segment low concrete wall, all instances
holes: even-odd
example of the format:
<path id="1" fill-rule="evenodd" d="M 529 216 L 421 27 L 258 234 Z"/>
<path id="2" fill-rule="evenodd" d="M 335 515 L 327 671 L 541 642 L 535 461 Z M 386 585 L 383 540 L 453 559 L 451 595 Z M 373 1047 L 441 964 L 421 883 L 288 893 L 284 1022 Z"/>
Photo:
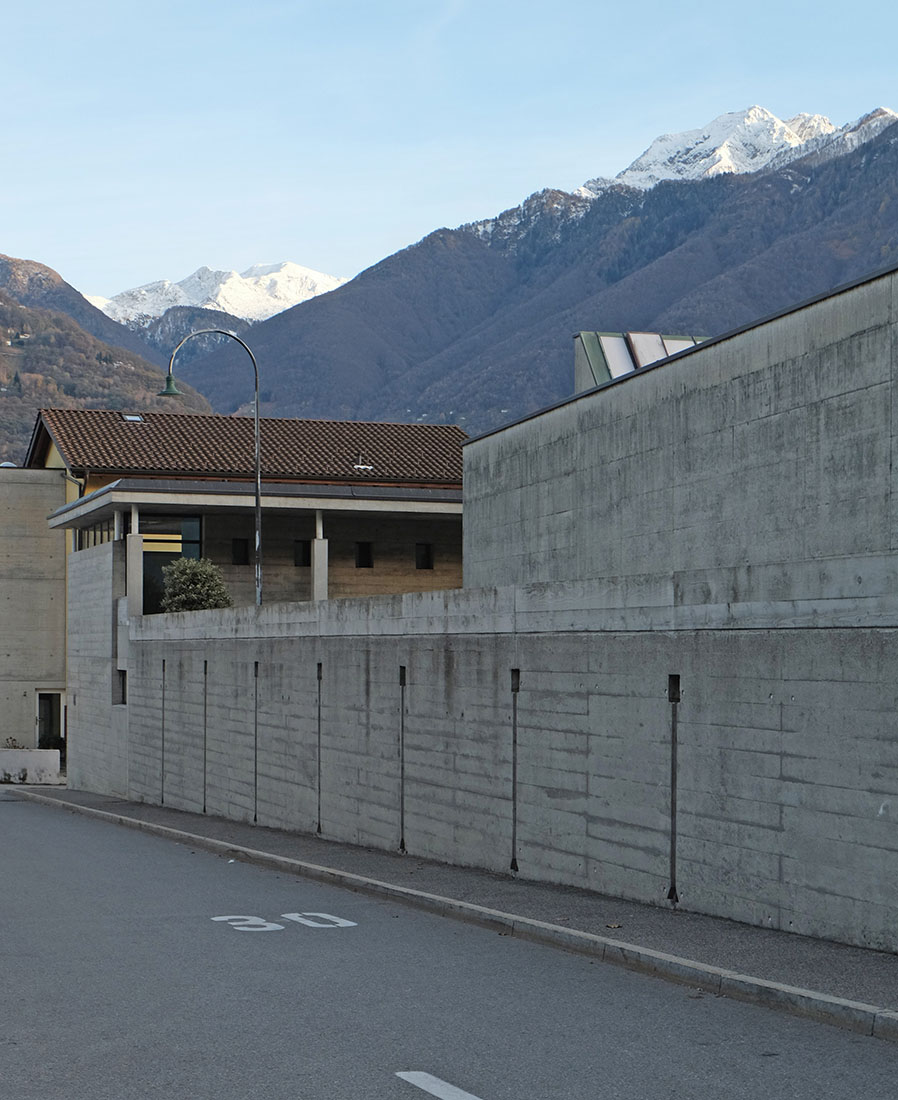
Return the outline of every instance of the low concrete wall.
<path id="1" fill-rule="evenodd" d="M 698 611 L 684 629 L 672 622 L 683 610 L 642 607 L 631 589 L 583 583 L 275 606 L 146 618 L 131 627 L 129 727 L 126 744 L 110 746 L 113 756 L 128 756 L 127 795 L 150 801 L 360 843 L 501 871 L 516 863 L 521 875 L 664 905 L 671 888 L 671 827 L 676 824 L 675 885 L 683 908 L 889 950 L 898 950 L 898 902 L 890 885 L 898 878 L 898 769 L 894 757 L 898 630 L 848 628 L 825 621 L 813 629 L 796 629 L 766 607 L 753 609 L 761 629 L 731 629 L 724 609 Z M 674 708 L 676 712 L 676 820 L 672 816 Z M 670 676 L 680 677 L 681 703 L 668 702 Z"/>
<path id="2" fill-rule="evenodd" d="M 0 748 L 0 784 L 58 784 L 60 780 L 60 755 L 58 750 L 21 749 Z"/>

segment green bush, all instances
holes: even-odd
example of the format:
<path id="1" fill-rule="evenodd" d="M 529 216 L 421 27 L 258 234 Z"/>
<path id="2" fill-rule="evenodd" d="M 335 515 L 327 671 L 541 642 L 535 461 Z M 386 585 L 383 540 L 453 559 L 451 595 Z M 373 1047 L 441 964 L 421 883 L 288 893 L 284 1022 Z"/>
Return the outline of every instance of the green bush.
<path id="1" fill-rule="evenodd" d="M 164 589 L 161 607 L 163 612 L 176 612 L 231 607 L 232 601 L 219 566 L 207 559 L 180 558 L 163 567 Z"/>

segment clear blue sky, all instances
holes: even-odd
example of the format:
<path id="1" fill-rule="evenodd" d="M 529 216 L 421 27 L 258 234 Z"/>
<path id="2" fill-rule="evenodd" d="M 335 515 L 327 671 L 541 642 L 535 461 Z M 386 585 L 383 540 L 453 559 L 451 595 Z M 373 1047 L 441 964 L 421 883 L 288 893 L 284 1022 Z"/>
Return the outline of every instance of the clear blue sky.
<path id="1" fill-rule="evenodd" d="M 0 252 L 49 264 L 82 292 L 108 295 L 159 278 L 181 279 L 203 264 L 230 270 L 288 259 L 328 273 L 350 276 L 435 229 L 495 215 L 545 186 L 572 189 L 591 177 L 614 174 L 628 165 L 658 134 L 699 127 L 721 113 L 759 104 L 785 119 L 801 111 L 826 114 L 839 126 L 880 105 L 896 108 L 898 7 L 892 2 L 757 2 L 749 4 L 519 0 L 158 0 L 151 4 L 122 0 L 25 0 L 4 13 L 0 100 L 3 105 L 4 166 L 0 183 Z"/>

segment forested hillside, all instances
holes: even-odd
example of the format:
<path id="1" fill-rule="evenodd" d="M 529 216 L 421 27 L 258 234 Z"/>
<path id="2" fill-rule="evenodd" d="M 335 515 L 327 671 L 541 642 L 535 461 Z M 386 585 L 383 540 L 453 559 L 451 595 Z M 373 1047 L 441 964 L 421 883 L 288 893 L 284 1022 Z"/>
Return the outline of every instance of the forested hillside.
<path id="1" fill-rule="evenodd" d="M 67 314 L 23 307 L 0 291 L 0 461 L 22 462 L 32 431 L 37 410 L 42 407 L 128 409 L 172 408 L 170 400 L 155 397 L 164 383 L 164 374 L 158 367 L 125 350 L 107 345 L 84 331 Z M 191 388 L 184 385 L 185 394 L 178 407 L 183 411 L 209 412 L 209 403 Z"/>

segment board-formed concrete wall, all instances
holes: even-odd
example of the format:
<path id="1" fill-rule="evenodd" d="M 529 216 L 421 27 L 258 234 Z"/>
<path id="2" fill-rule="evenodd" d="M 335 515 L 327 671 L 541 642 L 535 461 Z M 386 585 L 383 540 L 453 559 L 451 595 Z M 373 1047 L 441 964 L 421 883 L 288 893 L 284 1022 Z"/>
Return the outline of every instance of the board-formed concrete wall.
<path id="1" fill-rule="evenodd" d="M 60 471 L 7 468 L 0 468 L 0 623 L 3 632 L 0 641 L 0 746 L 9 738 L 25 748 L 36 748 L 37 693 L 65 691 L 65 552 L 64 533 L 48 529 L 47 515 L 65 502 L 65 483 Z"/>
<path id="2" fill-rule="evenodd" d="M 898 766 L 894 730 L 898 674 L 898 630 L 841 628 L 824 619 L 817 628 L 796 629 L 770 618 L 760 629 L 728 629 L 724 618 L 683 627 L 627 600 L 627 593 L 590 582 L 228 610 L 142 619 L 132 631 L 128 795 L 143 800 L 275 826 L 378 847 L 464 864 L 507 872 L 514 858 L 521 875 L 665 905 L 670 885 L 673 705 L 668 700 L 669 676 L 679 676 L 682 698 L 677 707 L 676 885 L 681 907 L 889 950 L 898 949 Z"/>
<path id="3" fill-rule="evenodd" d="M 726 339 L 704 345 L 661 367 L 651 368 L 465 446 L 464 582 L 471 587 L 544 581 L 667 574 L 686 586 L 709 586 L 734 603 L 826 592 L 826 570 L 857 560 L 864 593 L 875 597 L 895 584 L 891 559 L 898 537 L 893 396 L 898 355 L 898 275 L 890 273 Z"/>
<path id="4" fill-rule="evenodd" d="M 119 649 L 118 600 L 125 593 L 125 542 L 106 543 L 70 554 L 68 572 L 68 742 L 75 750 L 67 754 L 67 780 L 72 788 L 126 796 L 128 787 L 128 763 L 127 706 L 119 704 L 115 692 Z"/>
<path id="5" fill-rule="evenodd" d="M 70 687 L 95 699 L 79 716 L 69 752 L 94 754 L 81 771 L 86 785 L 113 786 L 112 770 L 132 797 L 388 848 L 401 845 L 414 854 L 524 875 L 664 904 L 675 876 L 680 904 L 692 910 L 898 951 L 898 733 L 898 567 L 892 462 L 897 278 L 888 274 L 466 446 L 465 590 L 274 605 L 138 619 L 130 623 L 129 696 L 127 729 L 102 716 L 109 687 L 92 662 L 112 639 L 85 640 Z M 80 601 L 98 598 L 84 581 Z"/>

